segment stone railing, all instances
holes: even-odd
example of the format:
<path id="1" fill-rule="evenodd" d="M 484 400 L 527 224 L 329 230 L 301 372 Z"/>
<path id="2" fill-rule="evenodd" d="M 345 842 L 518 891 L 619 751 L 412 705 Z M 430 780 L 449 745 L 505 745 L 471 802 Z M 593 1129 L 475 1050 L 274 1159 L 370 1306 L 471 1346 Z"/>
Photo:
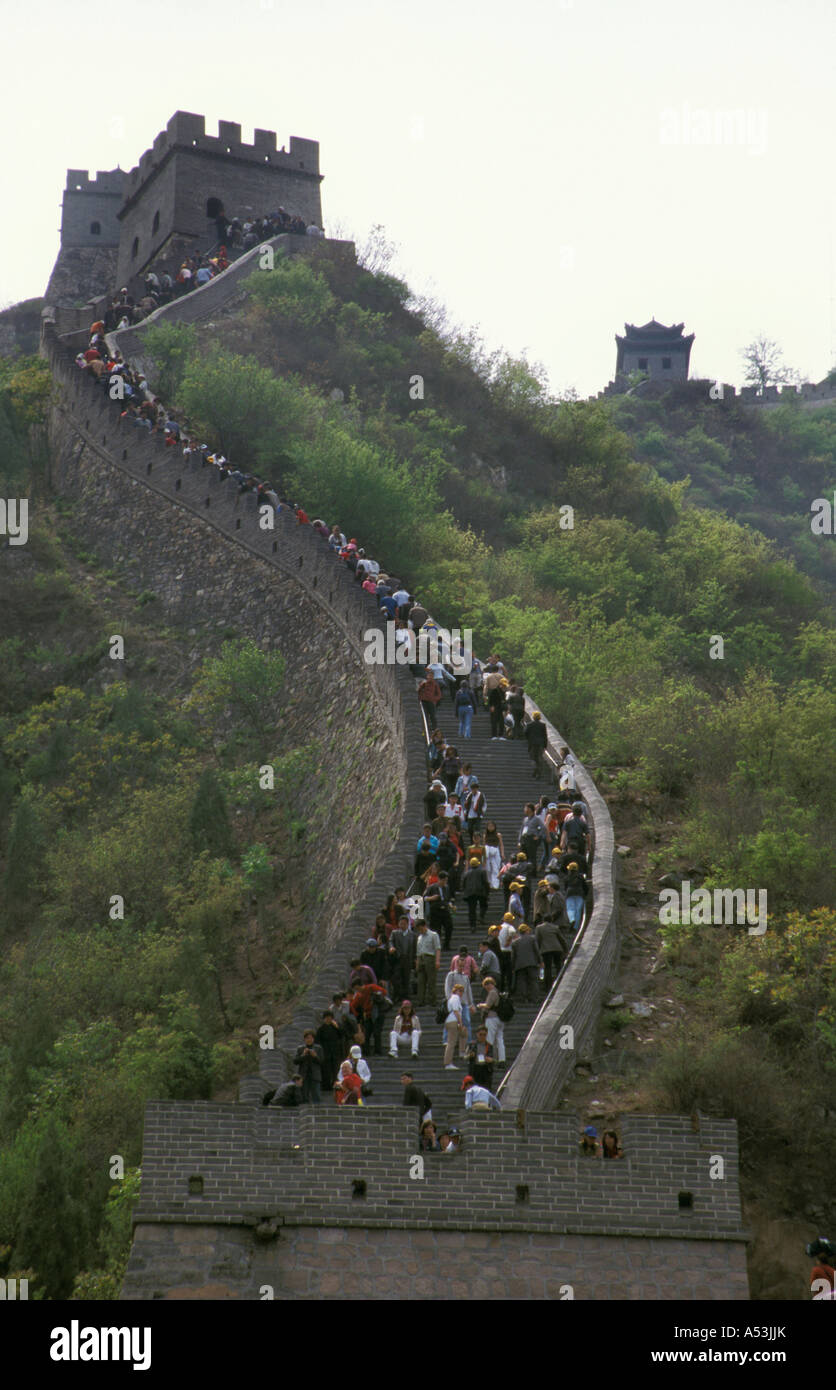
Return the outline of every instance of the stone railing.
<path id="1" fill-rule="evenodd" d="M 819 383 L 806 382 L 799 384 L 770 385 L 762 389 L 755 386 L 744 386 L 738 389 L 732 384 L 716 381 L 710 378 L 665 381 L 654 378 L 644 378 L 631 392 L 640 394 L 645 384 L 659 390 L 689 386 L 697 393 L 704 387 L 704 394 L 714 400 L 736 400 L 743 404 L 761 407 L 795 402 L 821 404 L 836 402 L 836 384 L 826 380 Z M 631 390 L 626 377 L 611 382 L 602 390 L 587 399 L 592 400 L 625 394 Z"/>
<path id="2" fill-rule="evenodd" d="M 555 1106 L 579 1058 L 587 1052 L 592 1041 L 603 995 L 613 982 L 619 953 L 617 902 L 617 859 L 612 822 L 605 802 L 584 766 L 576 761 L 575 775 L 578 794 L 588 807 L 592 823 L 594 850 L 591 872 L 592 909 L 572 946 L 571 953 L 534 1023 L 519 1054 L 503 1080 L 499 1093 L 505 1108 L 549 1110 Z M 544 717 L 548 734 L 547 758 L 555 765 L 560 763 L 559 751 L 567 742 Z M 527 711 L 530 715 L 537 706 L 526 697 Z"/>

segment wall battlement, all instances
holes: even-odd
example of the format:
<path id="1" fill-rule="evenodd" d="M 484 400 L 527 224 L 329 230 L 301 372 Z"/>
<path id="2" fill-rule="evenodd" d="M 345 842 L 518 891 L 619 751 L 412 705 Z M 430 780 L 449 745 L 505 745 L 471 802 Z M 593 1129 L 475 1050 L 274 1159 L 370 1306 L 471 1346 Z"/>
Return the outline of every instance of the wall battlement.
<path id="1" fill-rule="evenodd" d="M 319 180 L 319 143 L 314 140 L 291 136 L 288 149 L 277 149 L 277 134 L 273 131 L 255 128 L 253 144 L 248 144 L 241 139 L 241 124 L 219 120 L 217 137 L 205 133 L 205 116 L 178 110 L 170 119 L 165 130 L 157 135 L 151 148 L 143 153 L 138 163 L 125 177 L 125 197 L 129 201 L 154 170 L 175 150 L 209 154 L 220 157 L 246 161 L 260 166 L 303 173 Z"/>
<path id="2" fill-rule="evenodd" d="M 68 169 L 62 207 L 61 248 L 53 275 L 67 266 L 72 281 L 74 265 L 65 253 L 89 248 L 118 247 L 114 278 L 98 287 L 104 292 L 122 284 L 138 286 L 147 266 L 166 245 L 177 244 L 179 255 L 206 253 L 218 240 L 217 215 L 222 211 L 228 216 L 262 216 L 282 206 L 291 214 L 322 226 L 318 140 L 292 136 L 280 149 L 274 130 L 255 128 L 251 144 L 243 140 L 240 123 L 219 120 L 217 134 L 207 134 L 204 115 L 177 110 L 132 170 L 95 171 Z M 67 301 L 90 294 L 85 276 L 80 296 L 61 294 Z"/>
<path id="3" fill-rule="evenodd" d="M 423 1179 L 409 1176 L 417 1146 L 416 1113 L 407 1107 L 380 1105 L 361 1109 L 323 1105 L 282 1112 L 238 1104 L 150 1102 L 146 1114 L 141 1193 L 135 1221 L 238 1224 L 277 1217 L 287 1225 L 427 1226 L 442 1230 L 480 1229 L 602 1233 L 677 1238 L 743 1239 L 737 1181 L 737 1139 L 735 1122 L 701 1117 L 696 1133 L 688 1117 L 625 1116 L 621 1126 L 624 1159 L 611 1163 L 580 1156 L 578 1116 L 529 1112 L 467 1114 L 462 1104 L 462 1150 L 453 1157 L 425 1154 Z M 463 1209 L 451 1199 L 450 1165 L 455 1164 L 456 1187 L 477 1198 Z M 724 1160 L 724 1181 L 710 1177 L 718 1156 Z M 357 1181 L 367 1184 L 362 1199 L 354 1194 Z"/>
<path id="4" fill-rule="evenodd" d="M 112 193 L 121 195 L 126 175 L 124 171 L 120 169 L 108 171 L 97 171 L 92 177 L 87 170 L 81 170 L 69 169 L 67 173 L 66 191 L 73 192 Z"/>
<path id="5" fill-rule="evenodd" d="M 836 383 L 831 383 L 826 380 L 819 383 L 805 382 L 799 385 L 789 384 L 767 386 L 762 392 L 757 386 L 744 386 L 738 389 L 732 384 L 717 382 L 710 378 L 703 379 L 691 378 L 687 384 L 697 394 L 703 389 L 706 396 L 713 390 L 712 400 L 737 400 L 746 405 L 765 406 L 798 402 L 825 404 L 836 400 Z M 601 399 L 609 396 L 625 394 L 629 387 L 627 378 L 623 377 L 609 382 L 605 388 L 589 399 Z M 635 394 L 641 394 L 643 382 L 633 389 Z"/>

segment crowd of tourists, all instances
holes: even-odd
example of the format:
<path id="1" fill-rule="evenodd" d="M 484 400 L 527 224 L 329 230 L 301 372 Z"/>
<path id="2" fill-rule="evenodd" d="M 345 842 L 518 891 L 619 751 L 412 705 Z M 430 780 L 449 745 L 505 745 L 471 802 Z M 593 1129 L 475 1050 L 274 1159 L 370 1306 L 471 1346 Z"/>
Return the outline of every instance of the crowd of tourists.
<path id="1" fill-rule="evenodd" d="M 105 331 L 109 332 L 131 326 L 143 320 L 162 306 L 184 296 L 206 284 L 229 267 L 231 261 L 267 240 L 284 233 L 319 238 L 324 236 L 323 228 L 281 207 L 274 212 L 259 217 L 247 216 L 228 219 L 221 213 L 217 219 L 218 245 L 203 253 L 184 256 L 173 274 L 162 267 L 158 272 L 151 268 L 145 273 L 142 294 L 135 298 L 126 286 L 121 287 L 111 298 L 104 315 Z"/>
<path id="2" fill-rule="evenodd" d="M 277 1090 L 270 1103 L 282 1106 L 319 1102 L 329 1093 L 339 1105 L 363 1105 L 373 1092 L 368 1058 L 384 1055 L 415 1061 L 438 1037 L 446 1070 L 466 1070 L 462 1086 L 465 1109 L 500 1109 L 494 1088 L 506 1066 L 504 1024 L 513 1016 L 514 1002 L 534 1003 L 552 987 L 584 917 L 591 849 L 589 812 L 576 792 L 574 758 L 562 748 L 558 791 L 525 804 L 515 845 L 507 847 L 489 808 L 476 771 L 439 729 L 439 706 L 446 693 L 458 724 L 458 740 L 468 740 L 477 708 L 490 716 L 492 737 L 526 740 L 536 776 L 542 774 L 547 732 L 538 711 L 526 725 L 524 690 L 512 681 L 498 655 L 459 674 L 441 658 L 421 671 L 413 665 L 417 696 L 427 719 L 427 790 L 423 801 L 424 823 L 416 843 L 412 884 L 393 888 L 318 1026 L 304 1035 L 295 1054 L 293 1079 Z M 166 446 L 196 458 L 279 512 L 292 512 L 298 525 L 308 525 L 377 601 L 381 617 L 403 636 L 435 628 L 427 610 L 400 579 L 389 574 L 336 524 L 309 517 L 300 504 L 280 495 L 270 480 L 260 479 L 199 439 L 150 391 L 145 376 L 108 347 L 104 322 L 92 324 L 89 345 L 75 360 L 115 403 L 124 426 L 162 435 Z M 457 900 L 465 906 L 476 953 L 462 945 L 440 983 L 441 952 L 450 948 Z M 417 1106 L 422 1125 L 432 1114 L 426 1095 L 405 1072 L 403 1101 Z"/>

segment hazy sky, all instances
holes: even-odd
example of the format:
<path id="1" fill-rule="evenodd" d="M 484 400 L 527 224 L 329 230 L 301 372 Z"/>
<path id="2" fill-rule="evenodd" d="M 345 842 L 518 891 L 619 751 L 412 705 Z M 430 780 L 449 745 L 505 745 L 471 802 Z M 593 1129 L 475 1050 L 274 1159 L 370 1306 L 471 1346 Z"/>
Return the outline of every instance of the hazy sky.
<path id="1" fill-rule="evenodd" d="M 818 381 L 836 360 L 836 238 L 834 234 L 834 93 L 836 2 L 829 0 L 545 0 L 388 0 L 234 0 L 149 0 L 128 9 L 75 0 L 13 6 L 6 0 L 1 106 L 6 136 L 0 161 L 0 305 L 42 293 L 56 254 L 66 168 L 131 168 L 177 108 L 205 114 L 210 135 L 221 118 L 240 122 L 246 141 L 256 126 L 320 140 L 325 227 L 363 235 L 377 222 L 400 244 L 398 269 L 415 288 L 437 294 L 464 325 L 479 325 L 488 343 L 545 363 L 555 391 L 572 386 L 585 396 L 603 387 L 615 370 L 614 334 L 627 322 L 682 321 L 695 336 L 691 373 L 741 382 L 740 347 L 761 331 L 779 341 L 791 366 Z"/>

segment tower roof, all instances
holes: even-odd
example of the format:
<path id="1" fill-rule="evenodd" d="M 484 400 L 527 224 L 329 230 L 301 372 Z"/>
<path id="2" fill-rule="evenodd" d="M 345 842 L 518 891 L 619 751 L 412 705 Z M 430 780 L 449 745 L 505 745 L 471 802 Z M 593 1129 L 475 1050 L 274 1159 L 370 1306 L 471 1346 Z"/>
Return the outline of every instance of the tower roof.
<path id="1" fill-rule="evenodd" d="M 644 353 L 663 354 L 679 359 L 680 365 L 684 361 L 685 374 L 687 374 L 691 349 L 695 335 L 684 335 L 684 323 L 668 325 L 660 323 L 653 316 L 649 322 L 638 326 L 626 322 L 624 335 L 615 335 L 617 350 L 616 374 L 621 373 L 624 368 L 625 353 Z"/>

